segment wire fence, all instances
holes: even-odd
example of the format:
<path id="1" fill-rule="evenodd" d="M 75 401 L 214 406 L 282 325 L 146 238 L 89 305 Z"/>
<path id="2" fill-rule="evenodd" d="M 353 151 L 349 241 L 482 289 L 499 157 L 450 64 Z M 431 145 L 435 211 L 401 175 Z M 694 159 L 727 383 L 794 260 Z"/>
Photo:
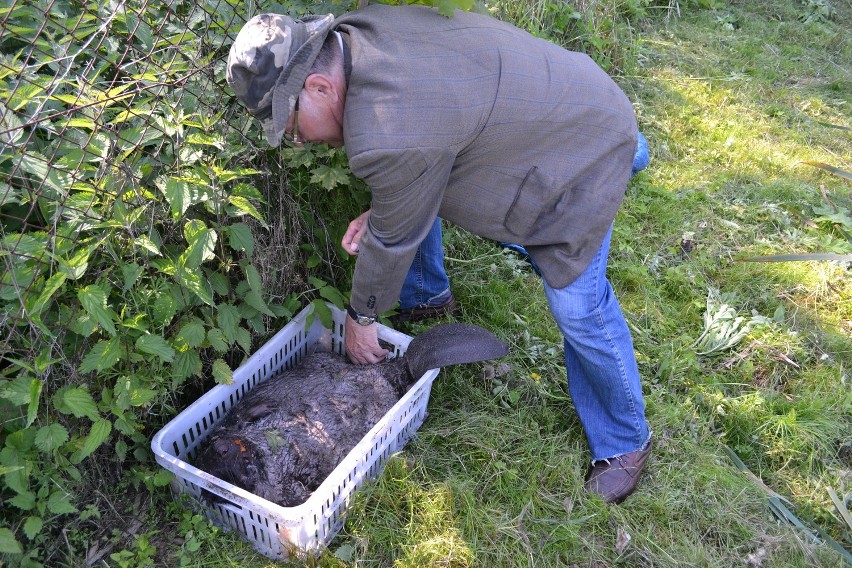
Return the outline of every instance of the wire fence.
<path id="1" fill-rule="evenodd" d="M 168 483 L 151 463 L 150 436 L 193 398 L 216 383 L 229 383 L 233 370 L 324 282 L 317 278 L 332 256 L 323 221 L 308 201 L 313 154 L 309 149 L 269 150 L 258 125 L 235 100 L 225 82 L 226 55 L 240 28 L 259 6 L 234 0 L 7 0 L 0 7 L 0 416 L 0 557 L 41 558 L 44 565 L 81 565 L 81 553 L 62 537 L 70 526 L 86 534 L 105 534 L 123 522 L 110 500 L 127 470 L 154 485 Z M 111 546 L 92 545 L 101 557 Z M 100 511 L 98 515 L 73 515 L 84 510 Z M 265 10 L 288 10 L 271 4 Z"/>
<path id="2" fill-rule="evenodd" d="M 272 173 L 285 171 L 274 163 L 279 157 L 265 153 L 247 114 L 229 100 L 223 76 L 227 50 L 245 19 L 246 6 L 234 0 L 174 0 L 170 2 L 126 1 L 15 0 L 0 7 L 0 254 L 4 268 L 0 289 L 0 357 L 37 354 L 36 337 L 55 336 L 59 327 L 87 325 L 69 303 L 55 305 L 60 295 L 75 292 L 87 317 L 113 303 L 81 296 L 81 290 L 108 274 L 120 293 L 133 293 L 132 279 L 165 257 L 173 243 L 191 244 L 184 225 L 190 206 L 205 209 L 208 227 L 217 222 L 223 227 L 228 210 L 257 225 L 264 223 L 264 215 L 251 208 L 260 201 L 259 196 L 245 194 L 242 202 L 234 198 L 235 162 L 248 160 Z"/>

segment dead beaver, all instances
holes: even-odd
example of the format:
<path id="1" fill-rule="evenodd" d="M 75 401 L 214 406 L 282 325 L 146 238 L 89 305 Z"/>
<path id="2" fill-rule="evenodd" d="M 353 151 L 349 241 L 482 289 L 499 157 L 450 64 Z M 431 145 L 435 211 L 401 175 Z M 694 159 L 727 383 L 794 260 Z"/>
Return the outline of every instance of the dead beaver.
<path id="1" fill-rule="evenodd" d="M 432 328 L 412 340 L 404 357 L 373 365 L 363 366 L 349 363 L 341 356 L 329 353 L 315 353 L 305 358 L 300 365 L 258 385 L 233 407 L 224 421 L 215 427 L 203 443 L 195 464 L 200 469 L 263 498 L 284 506 L 294 506 L 303 503 L 350 451 L 427 370 L 440 367 L 502 357 L 508 352 L 508 347 L 487 330 L 468 324 L 446 324 Z"/>

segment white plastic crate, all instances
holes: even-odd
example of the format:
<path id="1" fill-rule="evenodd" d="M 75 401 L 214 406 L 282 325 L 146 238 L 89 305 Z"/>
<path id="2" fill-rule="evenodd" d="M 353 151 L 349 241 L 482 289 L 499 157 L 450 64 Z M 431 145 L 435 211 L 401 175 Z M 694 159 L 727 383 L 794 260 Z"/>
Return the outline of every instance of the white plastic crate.
<path id="1" fill-rule="evenodd" d="M 282 507 L 222 480 L 191 465 L 198 452 L 198 446 L 236 403 L 255 386 L 300 363 L 303 358 L 316 350 L 344 353 L 343 336 L 345 313 L 331 305 L 333 316 L 333 329 L 324 328 L 317 317 L 306 332 L 307 308 L 299 314 L 233 373 L 233 384 L 216 386 L 183 411 L 153 437 L 152 446 L 157 462 L 176 476 L 171 483 L 175 494 L 188 494 L 213 522 L 225 528 L 237 531 L 261 553 L 273 559 L 285 557 L 292 551 L 317 552 L 328 545 L 343 525 L 345 512 L 356 489 L 380 474 L 388 457 L 401 449 L 421 425 L 426 416 L 431 386 L 439 371 L 435 368 L 424 374 L 350 452 L 305 503 L 294 507 Z M 413 338 L 379 324 L 379 338 L 393 345 L 393 356 L 402 356 Z M 219 495 L 225 502 L 211 503 L 201 495 L 203 490 Z"/>

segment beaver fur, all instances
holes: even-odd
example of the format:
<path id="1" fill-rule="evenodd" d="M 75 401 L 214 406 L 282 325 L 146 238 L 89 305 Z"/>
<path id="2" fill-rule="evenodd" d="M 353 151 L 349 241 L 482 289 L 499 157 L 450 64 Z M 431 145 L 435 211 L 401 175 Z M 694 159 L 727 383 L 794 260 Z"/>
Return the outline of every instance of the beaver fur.
<path id="1" fill-rule="evenodd" d="M 195 463 L 196 467 L 267 500 L 285 506 L 294 506 L 303 503 L 350 451 L 428 369 L 500 357 L 506 354 L 507 347 L 489 332 L 479 327 L 465 324 L 445 324 L 431 329 L 412 340 L 405 357 L 365 366 L 352 364 L 340 355 L 318 352 L 305 357 L 299 366 L 284 372 L 258 385 L 243 397 L 203 442 Z"/>

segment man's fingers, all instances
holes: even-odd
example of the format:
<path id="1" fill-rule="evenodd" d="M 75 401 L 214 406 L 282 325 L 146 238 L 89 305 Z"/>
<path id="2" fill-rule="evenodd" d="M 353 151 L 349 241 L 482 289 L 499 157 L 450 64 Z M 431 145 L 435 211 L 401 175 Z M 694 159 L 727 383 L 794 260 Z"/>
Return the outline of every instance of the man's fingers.
<path id="1" fill-rule="evenodd" d="M 357 364 L 373 364 L 381 362 L 389 352 L 389 351 L 381 347 L 378 341 L 376 324 L 365 326 L 360 326 L 347 316 L 346 320 L 345 335 L 345 344 L 350 360 Z"/>
<path id="2" fill-rule="evenodd" d="M 387 349 L 381 354 L 377 354 L 368 352 L 364 352 L 356 354 L 354 353 L 349 353 L 350 357 L 355 363 L 364 365 L 369 364 L 375 364 L 384 361 L 387 354 Z"/>
<path id="3" fill-rule="evenodd" d="M 369 214 L 369 210 L 357 218 L 350 222 L 345 233 L 341 243 L 345 251 L 351 255 L 357 255 L 360 248 L 359 244 L 361 237 L 366 229 L 366 221 Z"/>

